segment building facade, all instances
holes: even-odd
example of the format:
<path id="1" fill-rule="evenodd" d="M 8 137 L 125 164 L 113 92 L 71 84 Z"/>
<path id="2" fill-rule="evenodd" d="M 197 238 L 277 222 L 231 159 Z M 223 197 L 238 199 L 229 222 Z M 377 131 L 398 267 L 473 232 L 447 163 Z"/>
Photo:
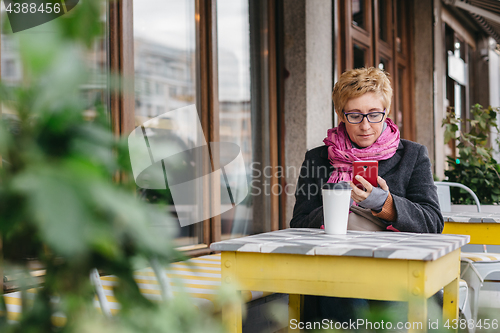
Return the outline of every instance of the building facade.
<path id="1" fill-rule="evenodd" d="M 137 127 L 152 119 L 157 119 L 145 131 L 150 135 L 181 144 L 198 140 L 188 134 L 194 119 L 168 117 L 169 112 L 195 103 L 206 142 L 230 142 L 239 145 L 246 172 L 229 168 L 227 177 L 212 180 L 202 192 L 212 206 L 227 206 L 227 211 L 197 224 L 178 229 L 178 246 L 194 255 L 210 252 L 210 243 L 228 238 L 286 228 L 292 216 L 296 180 L 306 151 L 322 144 L 327 130 L 338 123 L 331 98 L 334 82 L 344 70 L 373 65 L 389 73 L 394 91 L 390 116 L 399 127 L 403 138 L 419 142 L 428 148 L 435 175 L 442 180 L 446 166 L 446 156 L 454 152 L 445 144 L 441 123 L 448 107 L 453 107 L 459 117 L 466 117 L 472 104 L 500 106 L 500 4 L 493 0 L 307 0 L 121 0 L 104 2 L 102 15 L 105 34 L 87 58 L 96 72 L 81 92 L 89 101 L 89 111 L 98 100 L 106 104 L 115 134 L 127 136 Z M 11 84 L 22 84 L 23 79 L 13 35 L 2 34 L 1 66 L 2 80 Z M 221 197 L 221 192 L 232 186 L 232 182 L 248 185 L 249 194 L 239 206 Z M 214 149 L 210 154 L 210 164 L 203 167 L 217 170 L 231 158 L 229 152 Z M 144 194 L 153 198 L 161 198 L 173 204 L 168 191 Z M 203 163 L 194 156 L 185 159 L 185 165 Z M 2 112 L 15 119 L 15 114 L 4 108 Z M 120 92 L 111 88 L 120 85 Z"/>

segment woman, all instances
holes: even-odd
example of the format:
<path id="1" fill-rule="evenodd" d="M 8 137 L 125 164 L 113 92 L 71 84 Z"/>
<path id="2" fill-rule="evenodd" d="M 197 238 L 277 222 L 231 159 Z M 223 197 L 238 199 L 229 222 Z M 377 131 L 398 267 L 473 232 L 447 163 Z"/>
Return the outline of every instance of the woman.
<path id="1" fill-rule="evenodd" d="M 426 147 L 417 143 L 402 139 L 396 125 L 388 117 L 392 96 L 392 89 L 387 75 L 381 70 L 372 67 L 350 70 L 342 74 L 335 85 L 332 96 L 336 112 L 341 122 L 338 127 L 328 130 L 327 136 L 324 140 L 325 145 L 311 150 L 306 153 L 297 186 L 296 201 L 290 226 L 295 227 L 320 228 L 323 224 L 323 212 L 321 190 L 322 185 L 327 182 L 352 181 L 352 161 L 377 160 L 379 165 L 378 187 L 373 187 L 361 177 L 356 178 L 365 186 L 366 192 L 351 183 L 352 191 L 351 196 L 356 205 L 369 210 L 373 216 L 384 223 L 387 230 L 426 233 L 441 233 L 444 225 L 438 202 L 437 189 L 433 181 L 431 166 Z"/>
<path id="2" fill-rule="evenodd" d="M 383 71 L 372 67 L 351 70 L 342 74 L 334 88 L 332 96 L 336 112 L 341 122 L 338 127 L 328 130 L 327 136 L 324 140 L 325 145 L 308 151 L 305 156 L 296 190 L 296 201 L 290 226 L 296 227 L 319 228 L 323 226 L 323 213 L 321 189 L 325 182 L 352 181 L 352 162 L 359 160 L 378 160 L 378 183 L 380 187 L 374 187 L 360 176 L 356 177 L 367 191 L 362 190 L 351 183 L 352 190 L 351 199 L 356 209 L 351 207 L 351 211 L 359 211 L 359 207 L 365 208 L 369 219 L 374 220 L 385 229 L 393 231 L 428 233 L 441 233 L 444 225 L 438 202 L 437 189 L 433 181 L 431 166 L 426 147 L 417 143 L 402 139 L 396 125 L 388 117 L 392 96 L 392 90 L 389 79 Z M 342 322 L 347 322 L 364 317 L 363 312 L 374 306 L 390 307 L 400 309 L 397 303 L 370 302 L 360 299 L 306 296 L 304 306 L 304 320 L 309 321 L 320 321 L 326 318 Z M 351 213 L 349 219 L 349 227 L 352 219 L 355 215 Z"/>

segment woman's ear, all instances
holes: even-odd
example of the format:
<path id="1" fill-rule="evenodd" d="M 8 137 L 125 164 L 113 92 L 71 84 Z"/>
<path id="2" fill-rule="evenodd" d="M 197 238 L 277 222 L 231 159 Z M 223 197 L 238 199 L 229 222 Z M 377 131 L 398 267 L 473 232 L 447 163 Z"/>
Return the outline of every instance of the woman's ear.
<path id="1" fill-rule="evenodd" d="M 338 121 L 337 126 L 341 124 L 343 122 L 345 122 L 345 114 L 344 116 L 343 112 L 339 112 L 336 110 L 335 109 L 336 116 L 337 114 Z"/>
<path id="2" fill-rule="evenodd" d="M 386 107 L 385 110 L 385 117 L 387 118 L 390 113 L 391 109 L 389 104 L 389 107 Z"/>

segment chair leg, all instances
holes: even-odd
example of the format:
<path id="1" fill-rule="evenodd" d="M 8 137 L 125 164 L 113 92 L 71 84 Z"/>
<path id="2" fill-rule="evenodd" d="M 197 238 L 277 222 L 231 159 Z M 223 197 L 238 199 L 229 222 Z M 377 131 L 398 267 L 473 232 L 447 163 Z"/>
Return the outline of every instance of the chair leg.
<path id="1" fill-rule="evenodd" d="M 104 289 L 101 282 L 100 277 L 98 270 L 95 268 L 91 270 L 90 277 L 91 283 L 94 285 L 96 293 L 102 313 L 109 319 L 112 315 L 111 310 L 105 294 Z"/>
<path id="2" fill-rule="evenodd" d="M 155 274 L 161 290 L 161 293 L 163 301 L 166 301 L 173 298 L 173 292 L 171 286 L 170 281 L 165 271 L 164 271 L 156 258 L 152 258 L 154 259 L 150 259 L 150 263 L 153 270 Z"/>
<path id="3" fill-rule="evenodd" d="M 472 317 L 471 307 L 470 300 L 472 296 L 472 290 L 468 288 L 468 286 L 464 285 L 466 286 L 460 286 L 459 295 L 459 297 L 461 301 L 459 302 L 460 306 L 460 312 L 464 319 L 468 322 Z M 470 333 L 474 333 L 475 331 L 475 327 L 471 328 L 467 327 L 467 332 Z M 463 302 L 462 304 L 462 300 L 464 300 Z"/>
<path id="4" fill-rule="evenodd" d="M 471 313 L 470 314 L 468 319 L 472 319 L 477 323 L 478 309 L 479 292 L 483 284 L 480 276 L 470 267 L 462 265 L 462 274 L 461 278 L 467 282 L 468 288 L 468 304 L 465 305 L 466 311 L 463 315 Z M 474 333 L 475 329 L 472 329 L 470 333 Z M 468 263 L 462 263 L 466 265 L 471 265 Z M 467 311 L 467 306 L 470 309 Z"/>

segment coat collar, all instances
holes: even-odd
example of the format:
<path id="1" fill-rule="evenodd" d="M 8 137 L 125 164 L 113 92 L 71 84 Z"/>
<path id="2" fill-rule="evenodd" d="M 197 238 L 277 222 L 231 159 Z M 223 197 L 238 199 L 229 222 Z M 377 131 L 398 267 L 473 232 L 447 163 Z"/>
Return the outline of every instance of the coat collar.
<path id="1" fill-rule="evenodd" d="M 384 175 L 388 173 L 391 169 L 399 163 L 402 157 L 404 147 L 402 141 L 403 140 L 400 140 L 396 153 L 390 158 L 386 160 L 379 161 L 379 172 L 378 172 L 380 177 L 384 178 Z"/>

